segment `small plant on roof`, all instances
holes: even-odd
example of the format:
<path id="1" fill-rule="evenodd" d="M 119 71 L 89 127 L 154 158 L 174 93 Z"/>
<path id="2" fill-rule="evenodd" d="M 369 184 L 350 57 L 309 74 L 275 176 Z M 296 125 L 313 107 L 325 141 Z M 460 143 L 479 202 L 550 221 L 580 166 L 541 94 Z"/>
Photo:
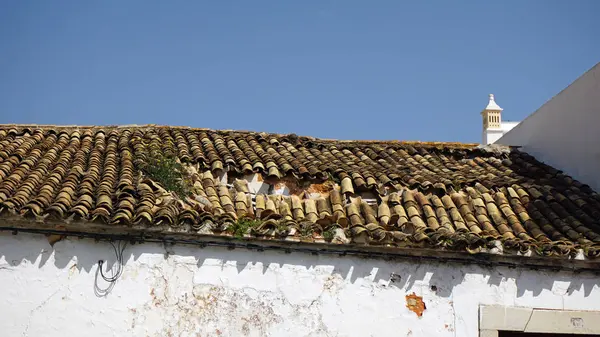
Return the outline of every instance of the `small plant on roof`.
<path id="1" fill-rule="evenodd" d="M 325 241 L 330 242 L 333 240 L 334 236 L 335 233 L 333 228 L 331 228 L 323 232 L 323 237 Z"/>
<path id="2" fill-rule="evenodd" d="M 289 229 L 286 223 L 282 222 L 281 222 L 277 224 L 276 229 L 276 235 L 283 238 L 284 237 L 288 235 L 289 231 Z"/>
<path id="3" fill-rule="evenodd" d="M 143 170 L 150 178 L 159 183 L 167 190 L 176 193 L 181 199 L 191 194 L 192 179 L 181 163 L 175 157 L 167 155 L 157 148 L 150 149 L 148 158 L 143 168 Z"/>
<path id="4" fill-rule="evenodd" d="M 228 232 L 229 232 L 234 236 L 240 238 L 241 238 L 247 233 L 249 229 L 256 227 L 260 225 L 260 221 L 255 219 L 245 218 L 240 218 L 235 222 L 233 223 L 231 227 L 228 228 Z"/>
<path id="5" fill-rule="evenodd" d="M 300 226 L 300 236 L 303 238 L 311 238 L 313 232 L 310 224 L 304 224 Z"/>

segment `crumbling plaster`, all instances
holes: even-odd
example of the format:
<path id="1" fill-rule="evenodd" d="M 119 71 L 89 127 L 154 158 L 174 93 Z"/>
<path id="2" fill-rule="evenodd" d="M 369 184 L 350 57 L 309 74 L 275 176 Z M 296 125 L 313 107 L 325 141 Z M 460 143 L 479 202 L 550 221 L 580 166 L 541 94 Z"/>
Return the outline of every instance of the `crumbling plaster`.
<path id="1" fill-rule="evenodd" d="M 85 239 L 65 239 L 50 246 L 44 235 L 0 233 L 0 296 L 2 300 L 0 330 L 6 336 L 338 336 L 456 336 L 475 337 L 479 335 L 478 316 L 480 305 L 498 305 L 553 309 L 600 310 L 600 281 L 595 275 L 536 271 L 504 267 L 487 268 L 477 266 L 396 261 L 332 255 L 316 255 L 270 251 L 229 250 L 225 248 L 151 244 L 130 245 L 125 249 L 123 274 L 108 293 L 104 291 L 108 286 L 97 273 L 98 259 L 106 260 L 109 267 L 114 265 L 115 257 L 111 244 Z M 421 317 L 407 307 L 407 295 L 414 294 L 424 302 L 425 308 Z"/>

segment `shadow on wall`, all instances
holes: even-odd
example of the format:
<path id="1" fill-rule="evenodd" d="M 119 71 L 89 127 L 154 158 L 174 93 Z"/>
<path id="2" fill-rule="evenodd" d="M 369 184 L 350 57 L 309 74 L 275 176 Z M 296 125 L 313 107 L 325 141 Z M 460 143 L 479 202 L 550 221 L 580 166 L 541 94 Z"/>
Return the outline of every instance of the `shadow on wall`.
<path id="1" fill-rule="evenodd" d="M 382 259 L 366 258 L 353 256 L 315 255 L 295 252 L 291 253 L 276 251 L 261 252 L 244 249 L 230 249 L 218 247 L 201 248 L 189 245 L 164 245 L 152 243 L 127 245 L 123 255 L 124 264 L 136 263 L 142 256 L 152 256 L 156 264 L 173 256 L 188 261 L 193 260 L 199 268 L 209 261 L 213 264 L 217 261 L 223 266 L 235 264 L 238 275 L 248 268 L 256 269 L 256 265 L 262 265 L 262 275 L 266 274 L 269 269 L 290 266 L 308 271 L 317 268 L 329 267 L 332 276 L 338 275 L 347 282 L 353 283 L 365 279 L 382 287 L 391 287 L 410 290 L 416 285 L 428 288 L 439 297 L 450 297 L 455 286 L 464 282 L 466 278 L 478 277 L 486 281 L 488 285 L 499 287 L 503 281 L 516 279 L 517 297 L 521 297 L 527 292 L 531 292 L 533 296 L 537 296 L 545 289 L 551 291 L 555 282 L 569 283 L 568 287 L 563 295 L 571 295 L 574 291 L 582 290 L 585 297 L 589 296 L 595 286 L 600 287 L 600 279 L 594 275 L 585 273 L 537 271 L 527 269 L 500 267 L 487 267 L 454 263 L 440 263 L 403 260 L 386 261 Z M 57 269 L 75 269 L 95 274 L 98 282 L 98 261 L 103 259 L 105 271 L 116 267 L 117 260 L 113 246 L 106 242 L 96 242 L 90 239 L 69 239 L 60 241 L 51 246 L 43 235 L 19 234 L 15 236 L 8 233 L 0 233 L 0 272 L 27 265 L 42 268 L 48 263 L 53 263 Z M 104 289 L 104 293 L 96 291 L 98 296 L 104 296 L 109 289 Z"/>

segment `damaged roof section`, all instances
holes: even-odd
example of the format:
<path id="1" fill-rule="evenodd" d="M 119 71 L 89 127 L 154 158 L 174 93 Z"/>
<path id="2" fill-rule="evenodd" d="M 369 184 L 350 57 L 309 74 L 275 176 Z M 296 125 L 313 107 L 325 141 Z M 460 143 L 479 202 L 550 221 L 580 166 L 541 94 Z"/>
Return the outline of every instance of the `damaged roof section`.
<path id="1" fill-rule="evenodd" d="M 265 239 L 364 244 L 394 247 L 422 247 L 480 252 L 501 243 L 504 251 L 532 252 L 541 255 L 573 256 L 581 251 L 590 259 L 600 254 L 600 196 L 587 186 L 513 148 L 483 148 L 473 144 L 326 140 L 298 136 L 235 131 L 218 131 L 179 127 L 141 126 L 107 127 L 0 126 L 0 217 L 25 223 L 28 228 L 35 228 L 42 223 L 78 223 L 83 231 L 98 227 L 86 227 L 85 223 L 93 222 L 113 229 L 120 227 L 136 230 L 168 233 L 181 232 L 196 235 L 235 235 Z M 148 165 L 161 165 L 151 149 L 163 154 L 161 158 L 177 162 L 169 170 L 181 171 L 182 190 L 176 193 L 161 178 L 149 173 Z"/>

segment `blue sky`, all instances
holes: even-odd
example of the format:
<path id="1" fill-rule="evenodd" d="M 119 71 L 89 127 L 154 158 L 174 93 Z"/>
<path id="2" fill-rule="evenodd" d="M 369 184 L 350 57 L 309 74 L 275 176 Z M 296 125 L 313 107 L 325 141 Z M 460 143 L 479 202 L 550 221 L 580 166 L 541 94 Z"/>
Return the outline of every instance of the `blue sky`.
<path id="1" fill-rule="evenodd" d="M 384 139 L 479 142 L 481 127 L 479 111 L 486 105 L 488 93 L 494 93 L 507 119 L 520 121 L 600 60 L 600 20 L 594 20 L 600 10 L 600 1 L 507 0 L 503 1 L 146 1 L 129 0 L 81 1 L 0 1 L 0 123 L 72 124 L 97 125 L 150 123 L 224 129 L 242 129 L 344 139 Z"/>

